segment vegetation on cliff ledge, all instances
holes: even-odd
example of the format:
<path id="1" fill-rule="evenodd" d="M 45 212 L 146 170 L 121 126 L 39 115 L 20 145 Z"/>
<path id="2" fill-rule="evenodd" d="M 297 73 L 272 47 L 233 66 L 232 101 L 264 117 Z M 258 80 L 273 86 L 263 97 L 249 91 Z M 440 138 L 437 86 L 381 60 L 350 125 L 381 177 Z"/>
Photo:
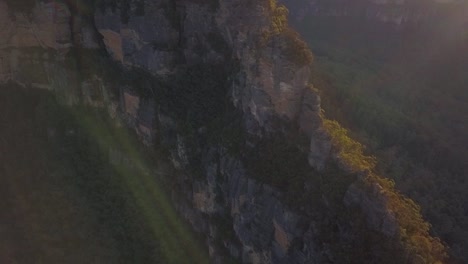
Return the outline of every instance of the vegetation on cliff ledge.
<path id="1" fill-rule="evenodd" d="M 289 10 L 283 5 L 278 4 L 276 0 L 268 0 L 268 4 L 265 8 L 268 10 L 268 14 L 271 18 L 271 23 L 269 29 L 264 31 L 260 39 L 260 46 L 264 47 L 271 42 L 278 43 L 283 54 L 287 57 L 294 63 L 300 66 L 310 65 L 313 60 L 313 55 L 306 42 L 304 42 L 299 34 L 288 26 L 288 18 Z"/>
<path id="2" fill-rule="evenodd" d="M 375 168 L 377 161 L 375 157 L 365 156 L 363 145 L 349 137 L 347 130 L 336 121 L 324 119 L 324 127 L 331 137 L 333 145 L 337 148 L 338 156 L 351 170 L 357 173 L 365 173 L 364 181 L 366 189 L 370 190 L 376 184 L 382 188 L 380 195 L 386 196 L 386 202 L 387 210 L 395 216 L 399 227 L 398 234 L 404 250 L 412 261 L 423 261 L 420 263 L 442 263 L 447 257 L 446 248 L 439 239 L 431 236 L 429 232 L 431 225 L 423 220 L 420 207 L 413 201 L 403 195 L 395 189 L 395 183 L 391 180 L 381 177 L 374 173 Z"/>

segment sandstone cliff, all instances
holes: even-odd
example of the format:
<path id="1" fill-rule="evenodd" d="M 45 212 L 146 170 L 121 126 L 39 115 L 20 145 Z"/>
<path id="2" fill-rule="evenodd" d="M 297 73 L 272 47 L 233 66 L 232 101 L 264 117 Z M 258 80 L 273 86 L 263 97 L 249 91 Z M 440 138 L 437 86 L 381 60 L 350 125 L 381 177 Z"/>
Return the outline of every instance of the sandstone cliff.
<path id="1" fill-rule="evenodd" d="M 308 83 L 310 55 L 306 52 L 297 53 L 302 41 L 283 24 L 281 8 L 271 1 L 203 1 L 130 0 L 126 1 L 97 1 L 93 14 L 85 14 L 66 5 L 48 1 L 38 3 L 29 14 L 8 11 L 8 5 L 1 0 L 0 20 L 4 26 L 1 30 L 0 72 L 1 80 L 18 82 L 26 86 L 50 89 L 60 101 L 70 105 L 87 105 L 105 110 L 116 123 L 128 125 L 149 148 L 160 144 L 169 150 L 171 162 L 181 172 L 174 179 L 173 201 L 180 214 L 190 222 L 196 231 L 203 233 L 213 263 L 226 263 L 229 257 L 244 263 L 425 263 L 436 263 L 445 257 L 439 241 L 429 237 L 426 231 L 416 234 L 419 240 L 399 221 L 403 217 L 394 204 L 402 198 L 366 171 L 356 171 L 340 158 L 339 150 L 324 127 L 319 95 Z M 98 55 L 105 48 L 105 56 Z"/>

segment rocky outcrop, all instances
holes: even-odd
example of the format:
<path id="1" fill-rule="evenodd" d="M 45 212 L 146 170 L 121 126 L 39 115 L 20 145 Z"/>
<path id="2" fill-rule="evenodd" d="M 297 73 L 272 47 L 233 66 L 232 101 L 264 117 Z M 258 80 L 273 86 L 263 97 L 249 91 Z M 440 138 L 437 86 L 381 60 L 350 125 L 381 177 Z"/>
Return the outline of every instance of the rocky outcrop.
<path id="1" fill-rule="evenodd" d="M 359 206 L 361 210 L 366 211 L 367 222 L 374 230 L 378 230 L 391 237 L 397 235 L 398 225 L 394 213 L 388 210 L 388 198 L 383 194 L 384 190 L 378 183 L 372 184 L 370 190 L 361 188 L 357 185 L 360 183 L 353 183 L 348 189 L 344 197 L 344 203 L 348 206 Z"/>
<path id="2" fill-rule="evenodd" d="M 305 252 L 302 248 L 292 248 L 291 244 L 294 239 L 302 238 L 303 233 L 307 231 L 308 226 L 300 222 L 301 217 L 287 209 L 279 199 L 280 194 L 271 187 L 264 185 L 246 177 L 247 173 L 240 162 L 236 159 L 222 154 L 218 164 L 214 164 L 210 166 L 219 166 L 221 180 L 208 176 L 208 180 L 204 189 L 221 184 L 221 193 L 216 194 L 222 196 L 222 203 L 217 205 L 218 210 L 226 211 L 231 219 L 235 237 L 241 245 L 234 244 L 229 237 L 224 240 L 240 254 L 235 257 L 241 258 L 244 263 L 299 263 L 306 259 L 312 260 L 318 257 L 309 253 L 314 251 L 313 239 L 306 240 Z M 218 236 L 226 236 L 219 232 Z"/>
<path id="3" fill-rule="evenodd" d="M 282 52 L 282 46 L 285 40 L 281 37 L 275 37 L 266 47 L 259 47 L 260 37 L 268 31 L 272 22 L 272 10 L 268 9 L 266 3 L 253 4 L 242 6 L 238 3 L 233 3 L 226 1 L 221 1 L 219 14 L 217 20 L 221 29 L 226 32 L 227 39 L 232 41 L 232 47 L 235 57 L 240 60 L 240 64 L 242 76 L 238 79 L 239 83 L 233 87 L 232 95 L 235 105 L 252 115 L 261 127 L 268 127 L 272 117 L 284 118 L 288 120 L 296 120 L 301 112 L 302 98 L 308 82 L 309 69 L 307 65 L 299 65 L 295 63 Z"/>
<path id="4" fill-rule="evenodd" d="M 177 49 L 179 42 L 179 33 L 169 19 L 166 12 L 165 8 L 159 8 L 158 5 L 147 3 L 144 14 L 131 15 L 125 24 L 121 19 L 119 13 L 113 11 L 109 8 L 105 8 L 97 12 L 95 16 L 95 24 L 99 32 L 103 37 L 108 53 L 116 60 L 128 66 L 140 67 L 161 75 L 173 69 L 178 53 Z"/>
<path id="5" fill-rule="evenodd" d="M 95 49 L 99 48 L 99 42 L 96 34 L 90 21 L 83 19 L 81 20 L 73 16 L 67 4 L 54 1 L 40 1 L 32 8 L 30 13 L 24 13 L 10 8 L 5 0 L 0 0 L 0 82 L 4 82 L 12 79 L 23 82 L 27 80 L 28 82 L 35 83 L 37 87 L 52 89 L 45 84 L 49 74 L 54 75 L 54 55 L 45 51 L 53 51 L 59 54 L 65 54 L 73 47 L 78 45 L 83 48 L 90 49 Z M 34 67 L 42 63 L 48 64 L 43 67 L 48 69 L 45 72 L 43 68 L 39 73 Z M 28 64 L 28 70 L 20 68 Z M 38 75 L 32 80 L 31 75 Z M 20 71 L 24 72 L 22 77 Z"/>
<path id="6" fill-rule="evenodd" d="M 69 48 L 71 45 L 71 29 L 69 23 L 71 15 L 67 5 L 59 3 L 41 3 L 35 6 L 30 17 L 23 13 L 10 12 L 7 3 L 1 0 L 0 4 L 1 8 L 0 15 L 0 19 L 2 22 L 2 26 L 0 34 L 2 35 L 2 41 L 1 45 L 4 47 L 13 46 L 18 48 L 37 47 L 57 49 Z"/>

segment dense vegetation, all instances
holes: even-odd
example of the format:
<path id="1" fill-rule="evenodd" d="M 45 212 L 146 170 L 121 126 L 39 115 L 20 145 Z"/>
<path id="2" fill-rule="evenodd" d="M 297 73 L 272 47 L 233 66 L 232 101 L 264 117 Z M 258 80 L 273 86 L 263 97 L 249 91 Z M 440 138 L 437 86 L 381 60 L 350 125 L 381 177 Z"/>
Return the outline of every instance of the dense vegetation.
<path id="1" fill-rule="evenodd" d="M 468 128 L 466 101 L 468 97 L 466 86 L 468 80 L 465 73 L 468 66 L 466 38 L 450 38 L 451 42 L 447 44 L 439 28 L 418 33 L 410 32 L 397 32 L 382 24 L 366 24 L 361 20 L 345 20 L 309 17 L 295 25 L 314 49 L 316 57 L 311 81 L 322 92 L 322 104 L 328 116 L 338 120 L 352 131 L 352 135 L 370 147 L 370 151 L 378 157 L 379 161 L 377 168 L 379 172 L 394 179 L 397 188 L 421 205 L 423 214 L 433 225 L 433 232 L 449 244 L 452 252 L 459 260 L 468 258 L 464 250 L 468 245 L 468 222 L 465 190 L 467 186 L 464 178 L 468 169 L 466 132 Z M 380 28 L 381 33 L 375 34 L 376 28 Z"/>

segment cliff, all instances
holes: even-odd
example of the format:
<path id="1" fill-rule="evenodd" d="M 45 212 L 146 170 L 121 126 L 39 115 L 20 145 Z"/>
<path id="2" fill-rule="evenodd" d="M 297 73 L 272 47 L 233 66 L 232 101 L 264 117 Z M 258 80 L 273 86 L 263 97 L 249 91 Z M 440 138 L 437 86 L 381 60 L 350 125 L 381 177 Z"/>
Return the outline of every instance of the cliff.
<path id="1" fill-rule="evenodd" d="M 180 215 L 189 221 L 196 231 L 202 233 L 213 263 L 226 263 L 230 258 L 245 263 L 440 263 L 446 258 L 441 242 L 429 236 L 429 226 L 422 221 L 416 205 L 396 192 L 391 183 L 371 173 L 372 167 L 353 164 L 340 142 L 349 140 L 337 127 L 324 125 L 318 93 L 308 82 L 312 55 L 298 35 L 287 27 L 286 9 L 272 1 L 209 1 L 123 0 L 119 1 L 98 1 L 86 8 L 53 1 L 40 1 L 27 14 L 9 10 L 6 2 L 0 0 L 0 20 L 4 26 L 1 30 L 0 72 L 1 80 L 17 82 L 27 87 L 49 89 L 62 102 L 71 106 L 84 105 L 104 110 L 116 124 L 126 124 L 149 149 L 159 146 L 168 150 L 172 164 L 179 172 L 173 180 L 172 200 Z"/>

